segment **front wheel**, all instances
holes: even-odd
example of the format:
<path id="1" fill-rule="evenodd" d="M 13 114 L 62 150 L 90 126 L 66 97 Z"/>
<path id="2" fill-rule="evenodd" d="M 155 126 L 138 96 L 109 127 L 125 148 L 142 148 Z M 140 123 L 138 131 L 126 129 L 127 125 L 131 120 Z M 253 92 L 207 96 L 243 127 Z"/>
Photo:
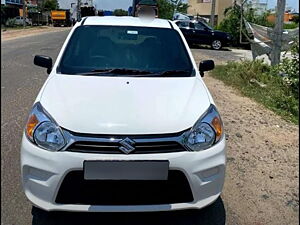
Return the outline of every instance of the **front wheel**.
<path id="1" fill-rule="evenodd" d="M 219 40 L 214 40 L 211 44 L 212 49 L 216 50 L 220 50 L 222 47 L 222 42 Z"/>

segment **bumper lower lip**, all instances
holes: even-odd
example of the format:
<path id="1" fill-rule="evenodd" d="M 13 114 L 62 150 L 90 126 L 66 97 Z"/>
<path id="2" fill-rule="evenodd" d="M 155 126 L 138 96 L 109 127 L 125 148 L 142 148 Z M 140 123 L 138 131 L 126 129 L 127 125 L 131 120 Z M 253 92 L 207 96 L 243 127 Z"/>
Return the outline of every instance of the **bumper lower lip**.
<path id="1" fill-rule="evenodd" d="M 22 181 L 25 194 L 30 201 L 36 206 L 48 211 L 69 211 L 112 212 L 164 211 L 174 210 L 198 208 L 203 208 L 216 200 L 221 193 L 223 187 L 225 175 L 226 155 L 225 139 L 224 138 L 217 144 L 210 149 L 199 152 L 182 152 L 154 154 L 124 155 L 91 154 L 87 153 L 59 152 L 51 152 L 40 149 L 27 140 L 24 135 L 21 148 L 21 159 Z M 58 191 L 63 180 L 67 173 L 76 170 L 83 170 L 83 160 L 168 160 L 170 163 L 170 170 L 179 170 L 184 173 L 189 183 L 193 196 L 194 201 L 189 203 L 162 204 L 158 205 L 88 205 L 66 204 L 57 204 L 55 201 Z"/>

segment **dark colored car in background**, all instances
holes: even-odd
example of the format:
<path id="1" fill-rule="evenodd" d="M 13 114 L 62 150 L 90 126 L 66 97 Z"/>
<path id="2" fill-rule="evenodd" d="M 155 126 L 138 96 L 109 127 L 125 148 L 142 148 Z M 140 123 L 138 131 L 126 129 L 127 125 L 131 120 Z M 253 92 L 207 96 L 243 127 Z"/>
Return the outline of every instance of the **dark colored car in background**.
<path id="1" fill-rule="evenodd" d="M 223 47 L 229 46 L 231 43 L 232 37 L 229 33 L 218 31 L 213 29 L 203 22 L 194 20 L 177 20 L 179 21 L 175 21 L 175 22 L 179 27 L 186 39 L 186 41 L 190 44 L 188 45 L 195 44 L 202 44 L 209 45 L 213 48 L 211 49 L 219 50 Z"/>

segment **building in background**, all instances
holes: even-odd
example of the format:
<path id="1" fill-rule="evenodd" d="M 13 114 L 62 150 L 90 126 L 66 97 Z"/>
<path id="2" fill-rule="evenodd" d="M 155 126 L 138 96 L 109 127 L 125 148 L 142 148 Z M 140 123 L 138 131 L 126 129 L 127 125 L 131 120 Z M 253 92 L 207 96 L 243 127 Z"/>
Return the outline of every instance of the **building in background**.
<path id="1" fill-rule="evenodd" d="M 249 5 L 249 7 L 253 8 L 255 10 L 255 14 L 258 15 L 262 15 L 263 13 L 267 11 L 268 1 L 269 0 L 250 0 L 247 2 Z"/>
<path id="2" fill-rule="evenodd" d="M 1 0 L 1 24 L 4 25 L 5 25 L 8 19 L 14 18 L 18 16 L 20 16 L 20 9 L 24 8 L 23 7 L 23 0 Z"/>
<path id="3" fill-rule="evenodd" d="M 285 11 L 284 18 L 284 23 L 289 24 L 287 23 L 292 23 L 292 22 L 294 18 L 294 17 L 299 16 L 299 13 L 292 12 L 288 11 Z M 274 11 L 275 12 L 271 12 L 270 15 L 269 14 L 267 18 L 268 22 L 273 23 L 275 23 L 276 19 L 276 12 Z"/>
<path id="4" fill-rule="evenodd" d="M 37 5 L 38 1 L 39 0 L 26 0 L 27 4 L 25 4 L 29 7 L 37 7 L 38 3 Z"/>
<path id="5" fill-rule="evenodd" d="M 212 0 L 189 0 L 188 3 L 190 7 L 188 9 L 188 14 L 195 16 L 207 18 L 209 19 L 211 14 L 211 12 Z M 219 24 L 224 18 L 224 10 L 227 8 L 232 6 L 234 2 L 234 0 L 216 0 L 215 15 L 215 24 Z"/>
<path id="6" fill-rule="evenodd" d="M 4 5 L 9 6 L 11 6 L 21 8 L 23 7 L 23 0 L 5 0 L 5 1 Z M 1 3 L 2 5 L 2 0 Z"/>

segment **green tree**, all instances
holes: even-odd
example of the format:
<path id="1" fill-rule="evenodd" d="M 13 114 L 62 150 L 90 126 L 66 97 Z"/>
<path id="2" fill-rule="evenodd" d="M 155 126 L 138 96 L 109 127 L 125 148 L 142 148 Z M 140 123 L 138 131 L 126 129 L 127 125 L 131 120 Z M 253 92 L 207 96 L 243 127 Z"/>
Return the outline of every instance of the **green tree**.
<path id="1" fill-rule="evenodd" d="M 1 24 L 5 24 L 6 20 L 5 15 L 5 5 L 1 5 Z"/>
<path id="2" fill-rule="evenodd" d="M 175 8 L 175 4 L 174 4 L 169 0 L 157 0 L 158 8 L 158 14 L 159 18 L 166 19 L 172 19 L 173 17 L 174 12 Z M 188 10 L 189 5 L 180 1 L 180 2 L 177 7 L 177 12 L 183 13 L 187 13 L 187 8 Z"/>
<path id="3" fill-rule="evenodd" d="M 43 10 L 45 11 L 49 11 L 59 9 L 59 5 L 58 0 L 46 0 L 42 6 Z"/>
<path id="4" fill-rule="evenodd" d="M 237 5 L 235 5 L 231 7 L 225 9 L 224 13 L 225 17 L 220 23 L 217 27 L 217 29 L 222 31 L 227 32 L 231 34 L 233 38 L 233 44 L 236 45 L 239 43 L 239 35 L 240 35 L 239 31 L 240 25 L 240 21 L 241 11 L 239 6 Z"/>
<path id="5" fill-rule="evenodd" d="M 172 19 L 174 10 L 174 6 L 170 1 L 166 0 L 159 0 L 157 1 L 158 7 L 158 17 L 164 19 Z"/>
<path id="6" fill-rule="evenodd" d="M 127 16 L 128 14 L 129 13 L 125 10 L 121 9 L 116 9 L 113 11 L 113 15 L 116 16 Z"/>
<path id="7" fill-rule="evenodd" d="M 238 5 L 233 5 L 233 6 L 226 8 L 224 12 L 225 17 L 217 27 L 217 29 L 226 32 L 230 33 L 233 37 L 233 42 L 234 46 L 239 44 L 240 34 L 240 25 L 241 11 L 241 7 Z M 263 26 L 272 27 L 275 25 L 267 21 L 267 18 L 270 13 L 269 11 L 265 12 L 261 15 L 257 15 L 255 10 L 248 5 L 244 9 L 243 17 L 244 15 L 244 17 L 248 22 L 257 24 Z M 246 33 L 246 30 L 243 25 L 243 32 Z"/>
<path id="8" fill-rule="evenodd" d="M 254 10 L 250 10 L 253 11 L 253 16 L 249 11 L 245 16 L 247 21 L 253 23 L 263 26 L 270 27 L 274 27 L 274 23 L 269 22 L 267 19 L 267 18 L 270 14 L 270 11 L 267 11 L 260 15 L 255 15 L 255 11 Z"/>
<path id="9" fill-rule="evenodd" d="M 182 14 L 187 14 L 187 10 L 189 6 L 187 3 L 183 3 L 181 1 L 178 5 L 177 10 L 177 12 L 184 13 Z"/>

